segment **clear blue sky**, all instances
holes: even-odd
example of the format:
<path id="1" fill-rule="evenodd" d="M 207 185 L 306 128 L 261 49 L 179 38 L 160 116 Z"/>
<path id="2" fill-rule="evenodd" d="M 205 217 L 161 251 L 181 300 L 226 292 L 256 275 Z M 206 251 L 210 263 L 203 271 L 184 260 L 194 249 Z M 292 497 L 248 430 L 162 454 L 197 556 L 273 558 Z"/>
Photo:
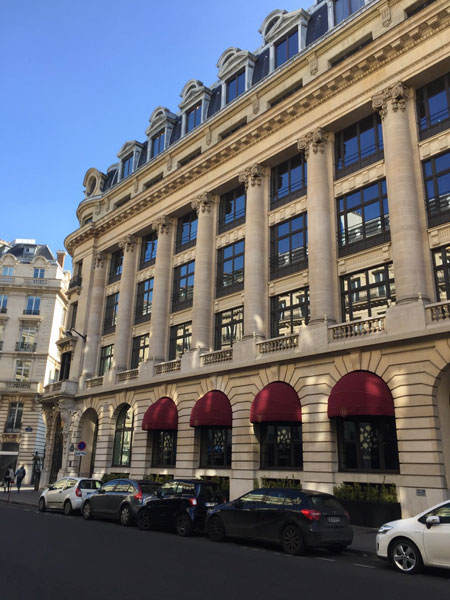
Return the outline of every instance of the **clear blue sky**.
<path id="1" fill-rule="evenodd" d="M 1 134 L 0 165 L 0 237 L 9 241 L 16 238 L 34 238 L 40 243 L 47 243 L 54 252 L 63 248 L 63 239 L 78 226 L 75 211 L 83 196 L 83 179 L 87 168 L 94 167 L 105 172 L 108 166 L 117 161 L 116 155 L 125 141 L 135 139 L 144 141 L 149 117 L 155 107 L 162 105 L 177 113 L 181 89 L 190 78 L 200 79 L 207 86 L 217 80 L 217 59 L 229 45 L 254 52 L 262 43 L 258 30 L 265 17 L 275 8 L 283 8 L 289 11 L 314 4 L 314 0 L 283 0 L 281 5 L 268 0 L 212 2 L 204 0 L 161 2 L 144 0 L 0 0 L 0 130 Z"/>

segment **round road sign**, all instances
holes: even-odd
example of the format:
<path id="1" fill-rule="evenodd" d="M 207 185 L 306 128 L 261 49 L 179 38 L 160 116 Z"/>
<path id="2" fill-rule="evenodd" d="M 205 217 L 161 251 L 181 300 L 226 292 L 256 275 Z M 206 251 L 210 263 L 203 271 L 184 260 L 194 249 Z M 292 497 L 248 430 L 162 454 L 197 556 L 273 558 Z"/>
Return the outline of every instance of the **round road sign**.
<path id="1" fill-rule="evenodd" d="M 82 451 L 86 449 L 86 443 L 84 441 L 80 441 L 77 445 L 78 450 Z"/>

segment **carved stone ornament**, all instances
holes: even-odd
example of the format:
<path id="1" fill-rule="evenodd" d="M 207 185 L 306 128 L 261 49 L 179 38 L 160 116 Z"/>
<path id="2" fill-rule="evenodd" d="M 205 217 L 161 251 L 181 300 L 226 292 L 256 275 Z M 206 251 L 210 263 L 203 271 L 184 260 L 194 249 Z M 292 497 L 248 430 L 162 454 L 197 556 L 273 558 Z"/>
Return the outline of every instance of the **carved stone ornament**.
<path id="1" fill-rule="evenodd" d="M 214 197 L 207 192 L 205 192 L 194 199 L 191 204 L 192 208 L 196 210 L 197 214 L 204 213 L 210 213 L 212 208 L 214 204 Z"/>
<path id="2" fill-rule="evenodd" d="M 253 114 L 258 114 L 260 106 L 259 100 L 259 96 L 256 94 L 255 94 L 252 105 L 253 109 Z"/>
<path id="3" fill-rule="evenodd" d="M 206 131 L 205 140 L 206 144 L 209 145 L 211 144 L 212 138 L 212 132 L 210 127 L 208 127 Z"/>
<path id="4" fill-rule="evenodd" d="M 161 234 L 167 234 L 170 232 L 170 228 L 172 224 L 172 219 L 166 215 L 164 215 L 160 217 L 153 223 L 152 224 L 152 228 L 156 231 L 158 235 Z"/>
<path id="5" fill-rule="evenodd" d="M 328 139 L 328 132 L 320 128 L 308 133 L 299 139 L 297 145 L 299 151 L 303 151 L 307 159 L 311 148 L 316 155 L 319 151 L 322 155 L 324 153 L 326 144 Z"/>
<path id="6" fill-rule="evenodd" d="M 310 74 L 313 75 L 317 74 L 318 70 L 317 57 L 316 53 L 314 53 L 309 60 Z"/>
<path id="7" fill-rule="evenodd" d="M 388 27 L 391 23 L 392 19 L 391 17 L 391 13 L 390 9 L 389 2 L 387 2 L 379 8 L 379 11 L 382 19 L 382 23 L 384 27 Z"/>
<path id="8" fill-rule="evenodd" d="M 250 167 L 246 168 L 243 172 L 239 173 L 239 182 L 245 184 L 246 190 L 250 184 L 252 187 L 261 185 L 261 181 L 264 173 L 264 170 L 262 166 L 258 164 L 255 164 Z"/>
<path id="9" fill-rule="evenodd" d="M 393 112 L 397 112 L 400 108 L 400 111 L 405 112 L 406 108 L 406 101 L 408 97 L 408 87 L 401 82 L 397 82 L 397 83 L 387 88 L 372 98 L 372 105 L 374 109 L 379 111 L 382 119 L 383 119 L 387 116 L 389 103 L 391 105 Z"/>
<path id="10" fill-rule="evenodd" d="M 93 266 L 94 269 L 100 269 L 104 267 L 105 263 L 105 254 L 102 252 L 94 251 Z"/>
<path id="11" fill-rule="evenodd" d="M 133 252 L 136 244 L 136 238 L 130 234 L 118 241 L 119 248 L 123 250 L 125 252 L 129 252 L 127 251 Z"/>

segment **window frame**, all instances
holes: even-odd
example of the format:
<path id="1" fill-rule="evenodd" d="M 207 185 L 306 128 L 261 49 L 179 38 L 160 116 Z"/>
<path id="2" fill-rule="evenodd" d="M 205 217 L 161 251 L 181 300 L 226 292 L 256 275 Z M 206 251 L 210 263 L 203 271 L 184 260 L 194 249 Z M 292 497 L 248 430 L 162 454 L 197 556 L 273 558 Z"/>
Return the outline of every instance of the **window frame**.
<path id="1" fill-rule="evenodd" d="M 113 448 L 112 463 L 112 467 L 126 467 L 131 465 L 132 449 L 134 422 L 134 416 L 132 407 L 126 404 L 120 411 L 116 419 Z M 130 412 L 131 424 L 127 425 L 129 414 Z M 123 446 L 127 446 L 126 450 Z"/>
<path id="2" fill-rule="evenodd" d="M 119 300 L 119 291 L 114 293 L 106 296 L 105 303 L 105 310 L 104 314 L 103 323 L 102 334 L 106 335 L 114 332 L 116 328 Z"/>
<path id="3" fill-rule="evenodd" d="M 270 229 L 270 280 L 277 279 L 293 273 L 298 272 L 308 267 L 308 236 L 307 213 L 306 211 L 273 225 Z M 283 240 L 289 240 L 289 251 L 286 253 L 278 253 L 278 244 Z M 292 240 L 299 234 L 303 235 L 303 244 L 296 248 L 292 248 Z M 292 225 L 296 219 L 302 219 L 302 226 L 297 229 L 292 230 Z M 283 227 L 289 223 L 289 232 L 285 234 L 279 232 L 279 228 Z M 280 256 L 289 256 L 287 263 L 283 258 L 284 264 L 280 265 Z"/>
<path id="4" fill-rule="evenodd" d="M 226 81 L 226 86 L 225 103 L 228 104 L 244 93 L 246 90 L 246 72 L 245 68 L 240 70 Z M 231 98 L 230 89 L 234 94 Z M 234 91 L 231 86 L 232 86 L 236 89 Z"/>
<path id="5" fill-rule="evenodd" d="M 151 320 L 152 306 L 154 283 L 154 278 L 151 277 L 147 279 L 137 283 L 136 290 L 136 295 L 135 314 L 134 323 L 137 324 Z"/>
<path id="6" fill-rule="evenodd" d="M 297 54 L 299 53 L 299 36 L 298 27 L 294 28 L 296 29 L 291 30 L 276 41 L 274 45 L 274 68 L 276 69 L 282 65 L 287 62 Z M 286 58 L 280 60 L 279 51 L 284 43 L 286 46 Z M 296 41 L 296 50 L 294 53 L 292 46 L 294 42 L 294 37 Z"/>
<path id="7" fill-rule="evenodd" d="M 450 176 L 450 149 L 422 161 L 422 165 L 425 193 L 425 197 L 428 226 L 433 227 L 450 221 L 450 188 L 448 193 L 440 194 L 439 189 L 439 181 L 441 177 L 445 178 Z M 440 171 L 436 171 L 436 161 L 443 157 L 448 157 L 448 166 Z M 431 183 L 433 188 L 433 198 L 429 199 L 429 183 Z M 427 165 L 430 165 L 431 173 L 427 175 Z M 442 206 L 442 201 L 447 202 L 447 206 Z"/>
<path id="8" fill-rule="evenodd" d="M 334 22 L 335 26 L 343 21 L 359 10 L 365 5 L 364 0 L 359 0 L 362 4 L 353 10 L 352 7 L 352 3 L 356 0 L 333 0 L 333 6 Z M 336 7 L 338 3 L 343 5 L 343 7 L 347 8 L 348 13 L 343 16 L 338 21 L 338 13 Z"/>
<path id="9" fill-rule="evenodd" d="M 8 294 L 0 294 L 0 314 L 3 314 L 7 313 Z"/>
<path id="10" fill-rule="evenodd" d="M 260 443 L 260 470 L 283 470 L 288 469 L 293 470 L 303 470 L 303 445 L 302 422 L 263 422 L 258 425 L 258 435 Z M 280 465 L 280 453 L 278 439 L 278 428 L 290 428 L 290 463 L 285 465 Z M 269 434 L 269 427 L 275 428 L 275 442 L 266 441 Z M 273 464 L 270 464 L 269 455 L 271 447 L 273 450 Z M 296 450 L 300 449 L 299 457 L 297 461 Z"/>
<path id="11" fill-rule="evenodd" d="M 232 427 L 227 427 L 218 426 L 216 427 L 199 427 L 200 435 L 199 468 L 215 468 L 224 469 L 231 468 L 232 462 Z M 217 435 L 223 435 L 222 452 L 215 452 L 218 442 Z"/>
<path id="12" fill-rule="evenodd" d="M 111 257 L 109 269 L 108 284 L 110 284 L 120 280 L 122 272 L 123 266 L 123 260 L 124 256 L 122 250 L 118 250 L 111 253 Z"/>
<path id="13" fill-rule="evenodd" d="M 27 296 L 26 303 L 26 307 L 24 310 L 23 314 L 28 315 L 39 315 L 40 313 L 41 296 Z"/>
<path id="14" fill-rule="evenodd" d="M 100 347 L 100 356 L 98 374 L 100 376 L 102 376 L 112 368 L 114 356 L 114 344 L 108 344 L 108 345 Z"/>
<path id="15" fill-rule="evenodd" d="M 134 153 L 133 153 L 123 158 L 122 163 L 122 171 L 121 180 L 122 180 L 131 175 L 133 171 Z"/>
<path id="16" fill-rule="evenodd" d="M 190 349 L 192 340 L 192 321 L 188 321 L 170 327 L 170 333 L 169 356 L 169 360 L 175 360 L 181 357 L 184 353 Z M 182 348 L 181 352 L 177 352 L 178 340 L 182 340 Z M 182 331 L 180 335 L 178 335 L 178 331 Z"/>
<path id="17" fill-rule="evenodd" d="M 152 159 L 164 152 L 165 148 L 165 141 L 166 133 L 164 129 L 155 134 L 151 139 L 151 153 L 150 158 Z"/>
<path id="18" fill-rule="evenodd" d="M 149 351 L 150 347 L 149 340 L 149 334 L 147 333 L 132 338 L 132 346 L 130 368 L 133 369 L 137 369 L 141 363 L 146 361 L 149 357 Z"/>
<path id="19" fill-rule="evenodd" d="M 271 337 L 275 338 L 287 335 L 292 335 L 298 331 L 304 324 L 307 325 L 310 317 L 309 285 L 295 290 L 289 291 L 270 297 L 271 311 L 271 320 L 270 325 L 271 329 Z M 290 333 L 280 333 L 280 329 L 279 325 L 281 320 L 281 313 L 289 313 L 289 325 Z M 294 325 L 295 318 L 293 313 L 297 308 L 300 309 L 300 313 L 302 314 L 302 321 L 301 325 L 297 326 Z M 276 305 L 280 302 L 280 298 L 288 295 L 290 296 L 290 303 L 288 307 L 282 307 Z M 302 303 L 298 302 L 293 304 L 292 301 L 293 296 L 300 293 L 306 297 L 306 302 Z M 306 313 L 305 315 L 301 306 L 306 307 Z"/>
<path id="20" fill-rule="evenodd" d="M 246 222 L 246 191 L 244 185 L 240 185 L 232 190 L 220 196 L 218 223 L 218 233 L 220 234 L 230 230 Z M 243 208 L 237 208 L 237 203 L 243 196 Z M 232 214 L 232 219 L 227 220 L 227 215 Z M 231 204 L 231 209 L 228 213 L 227 209 Z"/>
<path id="21" fill-rule="evenodd" d="M 375 112 L 367 116 L 337 132 L 335 135 L 335 181 L 357 171 L 384 158 L 384 148 L 383 133 L 381 119 L 379 112 Z M 346 158 L 357 156 L 356 160 L 345 165 L 345 134 L 354 127 L 356 128 L 356 135 L 351 138 L 355 137 L 358 148 L 357 152 Z M 375 144 L 368 148 L 374 147 L 374 152 L 362 155 L 361 141 L 361 137 L 364 132 L 369 131 L 370 128 L 362 130 L 362 126 L 371 119 L 372 121 L 372 127 L 374 134 Z"/>
<path id="22" fill-rule="evenodd" d="M 307 161 L 304 153 L 301 152 L 277 165 L 273 167 L 271 171 L 270 194 L 270 210 L 272 210 L 290 202 L 295 199 L 307 194 Z M 287 167 L 288 181 L 287 192 L 284 196 L 279 196 L 280 188 L 276 186 L 276 182 L 278 181 L 280 170 Z M 299 166 L 301 170 L 301 185 L 298 187 L 294 187 L 296 183 L 292 184 L 292 173 L 296 166 L 293 166 L 294 161 L 299 159 Z"/>
<path id="23" fill-rule="evenodd" d="M 17 359 L 15 366 L 15 375 L 14 377 L 15 381 L 22 382 L 29 381 L 30 379 L 32 367 L 32 361 L 24 359 Z"/>
<path id="24" fill-rule="evenodd" d="M 175 248 L 175 254 L 179 253 L 196 245 L 198 226 L 198 213 L 194 210 L 178 218 Z M 188 233 L 186 237 L 184 233 L 184 228 L 186 224 Z"/>
<path id="25" fill-rule="evenodd" d="M 243 305 L 238 307 L 232 308 L 221 312 L 215 313 L 215 340 L 214 349 L 219 350 L 231 348 L 236 341 L 240 341 L 243 337 L 244 333 L 244 309 Z M 222 330 L 228 328 L 231 332 L 229 338 L 229 344 L 222 344 L 223 339 Z M 230 321 L 223 325 L 223 318 L 227 313 L 231 313 Z M 236 332 L 240 329 L 240 335 Z"/>
<path id="26" fill-rule="evenodd" d="M 195 105 L 185 112 L 185 134 L 187 134 L 197 127 L 202 123 L 202 101 L 195 103 Z M 191 115 L 193 116 L 192 121 L 191 120 Z"/>
<path id="27" fill-rule="evenodd" d="M 152 452 L 151 467 L 176 467 L 177 440 L 177 430 L 154 430 L 152 433 Z M 167 439 L 170 447 L 169 450 L 163 450 Z"/>
<path id="28" fill-rule="evenodd" d="M 139 264 L 139 270 L 141 270 L 154 264 L 155 264 L 157 251 L 158 239 L 156 232 L 153 232 L 143 237 L 142 237 L 140 257 Z"/>
<path id="29" fill-rule="evenodd" d="M 183 310 L 192 306 L 195 280 L 195 259 L 182 264 L 174 268 L 173 273 L 172 307 L 172 312 L 176 312 Z"/>
<path id="30" fill-rule="evenodd" d="M 419 134 L 419 138 L 421 141 L 450 128 L 450 72 L 449 72 L 427 83 L 416 90 L 416 107 L 417 123 Z M 429 102 L 430 98 L 429 93 L 432 85 L 436 85 L 442 81 L 443 85 L 443 90 L 447 105 L 445 110 L 444 108 L 439 112 L 448 113 L 446 117 L 433 123 L 431 119 L 440 113 L 430 114 L 430 109 Z"/>
<path id="31" fill-rule="evenodd" d="M 372 312 L 375 308 L 386 306 L 386 310 L 396 298 L 395 285 L 395 279 L 393 267 L 393 263 L 389 262 L 374 266 L 347 274 L 340 277 L 341 295 L 342 317 L 343 322 L 361 321 L 383 315 L 373 315 Z M 355 319 L 353 306 L 358 302 L 361 292 L 367 292 L 366 302 L 367 308 L 358 310 L 367 310 L 368 316 Z M 385 285 L 387 293 L 385 297 L 386 299 L 385 303 L 375 304 L 376 298 L 372 300 L 370 290 L 380 287 Z M 365 285 L 361 285 L 357 287 L 352 287 L 349 283 L 347 291 L 345 288 L 346 282 L 359 275 L 365 276 Z M 369 272 L 384 272 L 385 276 L 383 280 L 368 283 Z M 348 320 L 346 312 L 346 295 L 350 298 L 348 305 Z M 389 277 L 390 273 L 393 276 Z"/>
<path id="32" fill-rule="evenodd" d="M 6 418 L 4 431 L 7 433 L 16 433 L 21 431 L 24 407 L 24 402 L 10 402 L 8 408 L 8 413 Z"/>
<path id="33" fill-rule="evenodd" d="M 218 249 L 217 254 L 217 267 L 216 290 L 216 297 L 222 297 L 244 289 L 245 273 L 245 240 L 244 238 Z M 224 284 L 226 274 L 224 268 L 227 262 L 231 262 L 232 268 L 230 275 L 231 277 L 229 286 Z M 242 268 L 235 269 L 235 263 L 237 260 L 242 261 Z M 224 255 L 228 249 L 232 249 L 232 253 L 228 258 Z M 242 251 L 240 251 L 240 247 L 242 244 Z"/>
<path id="34" fill-rule="evenodd" d="M 433 272 L 436 294 L 436 302 L 444 302 L 450 300 L 450 244 L 436 249 L 432 251 L 433 263 Z M 439 279 L 438 274 L 441 270 L 443 273 L 443 281 L 445 292 L 445 298 L 441 300 L 441 295 L 439 291 Z M 437 264 L 436 256 L 440 255 L 442 260 L 441 264 Z"/>

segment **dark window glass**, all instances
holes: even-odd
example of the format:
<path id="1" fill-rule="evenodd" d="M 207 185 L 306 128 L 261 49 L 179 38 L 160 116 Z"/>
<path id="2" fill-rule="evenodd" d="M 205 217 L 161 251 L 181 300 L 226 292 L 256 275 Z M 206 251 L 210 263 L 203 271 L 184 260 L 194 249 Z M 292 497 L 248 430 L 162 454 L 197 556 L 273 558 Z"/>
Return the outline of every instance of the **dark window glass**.
<path id="1" fill-rule="evenodd" d="M 111 256 L 110 269 L 109 274 L 108 283 L 112 283 L 119 280 L 121 276 L 123 263 L 123 250 L 118 250 L 120 251 L 113 252 Z"/>
<path id="2" fill-rule="evenodd" d="M 247 508 L 254 507 L 262 505 L 266 491 L 265 489 L 256 489 L 258 490 L 253 490 L 240 498 L 240 503 L 242 507 Z"/>
<path id="3" fill-rule="evenodd" d="M 141 363 L 149 359 L 149 335 L 145 334 L 134 338 L 133 337 L 132 346 L 131 369 L 137 369 Z"/>
<path id="4" fill-rule="evenodd" d="M 176 466 L 176 455 L 177 431 L 172 431 L 154 430 L 153 436 L 152 466 L 157 467 Z"/>
<path id="5" fill-rule="evenodd" d="M 217 296 L 224 296 L 242 289 L 244 285 L 244 240 L 241 240 L 218 250 L 216 293 Z"/>
<path id="6" fill-rule="evenodd" d="M 106 296 L 106 302 L 104 319 L 103 326 L 103 334 L 107 334 L 115 331 L 117 317 L 119 298 L 119 292 Z"/>
<path id="7" fill-rule="evenodd" d="M 131 462 L 132 435 L 133 431 L 133 416 L 132 409 L 129 405 L 125 405 L 121 410 L 117 418 L 114 440 L 113 457 L 112 466 L 129 466 Z"/>
<path id="8" fill-rule="evenodd" d="M 107 493 L 113 492 L 115 488 L 118 483 L 118 480 L 113 480 L 109 482 L 102 486 L 102 489 Z"/>
<path id="9" fill-rule="evenodd" d="M 40 313 L 40 305 L 41 299 L 40 297 L 28 296 L 27 298 L 26 309 L 24 310 L 24 314 L 31 315 L 39 315 Z"/>
<path id="10" fill-rule="evenodd" d="M 373 317 L 384 315 L 391 302 L 395 302 L 395 288 L 393 268 L 393 264 L 386 264 L 341 277 L 341 285 L 343 316 L 343 321 L 348 321 L 361 320 Z"/>
<path id="11" fill-rule="evenodd" d="M 433 256 L 434 276 L 436 289 L 437 299 L 438 302 L 442 302 L 450 299 L 450 245 L 433 251 Z"/>
<path id="12" fill-rule="evenodd" d="M 231 467 L 231 448 L 232 428 L 225 428 L 215 427 L 213 428 L 201 428 L 200 459 L 200 467 Z"/>
<path id="13" fill-rule="evenodd" d="M 261 423 L 260 428 L 261 469 L 274 468 L 296 468 L 301 469 L 303 464 L 302 459 L 302 428 L 301 423 Z"/>
<path id="14" fill-rule="evenodd" d="M 450 221 L 450 151 L 422 162 L 423 166 L 428 224 L 431 227 Z"/>
<path id="15" fill-rule="evenodd" d="M 363 416 L 337 419 L 337 428 L 339 455 L 339 470 L 370 471 L 380 470 L 385 471 L 398 471 L 399 467 L 396 431 L 394 417 Z"/>
<path id="16" fill-rule="evenodd" d="M 280 41 L 275 45 L 275 68 L 276 68 L 294 56 L 298 53 L 298 30 L 295 31 L 286 36 Z"/>
<path id="17" fill-rule="evenodd" d="M 417 102 L 417 112 L 419 128 L 419 136 L 421 140 L 425 139 L 450 127 L 450 73 L 449 73 L 418 89 L 416 94 Z"/>
<path id="18" fill-rule="evenodd" d="M 189 350 L 191 345 L 192 331 L 192 322 L 187 322 L 182 324 L 171 327 L 170 332 L 170 337 L 169 360 L 173 360 L 182 356 L 185 352 Z"/>
<path id="19" fill-rule="evenodd" d="M 288 220 L 271 227 L 271 243 L 270 276 L 272 280 L 301 270 L 307 267 L 308 262 L 307 231 L 307 214 L 303 213 Z"/>
<path id="20" fill-rule="evenodd" d="M 334 0 L 335 23 L 336 25 L 349 16 L 364 6 L 364 0 Z"/>
<path id="21" fill-rule="evenodd" d="M 103 375 L 112 368 L 113 354 L 114 345 L 109 345 L 107 346 L 101 347 L 100 359 L 99 374 L 101 376 Z"/>
<path id="22" fill-rule="evenodd" d="M 336 179 L 358 170 L 383 158 L 384 154 L 381 120 L 378 113 L 375 113 L 337 133 L 335 137 L 335 147 Z"/>
<path id="23" fill-rule="evenodd" d="M 196 211 L 193 211 L 178 219 L 176 242 L 176 247 L 175 249 L 176 253 L 194 246 L 196 242 L 198 221 L 198 217 Z"/>
<path id="24" fill-rule="evenodd" d="M 132 173 L 133 165 L 133 155 L 131 155 L 126 158 L 123 161 L 122 175 L 122 179 L 126 178 L 128 176 Z"/>
<path id="25" fill-rule="evenodd" d="M 142 238 L 142 242 L 140 260 L 140 264 L 139 268 L 142 269 L 155 263 L 156 256 L 157 250 L 157 236 L 156 232 L 154 232 Z"/>
<path id="26" fill-rule="evenodd" d="M 309 288 L 305 287 L 294 291 L 287 292 L 271 298 L 271 337 L 277 337 L 292 334 L 299 331 L 301 327 L 307 324 L 309 320 Z"/>
<path id="27" fill-rule="evenodd" d="M 186 134 L 192 130 L 196 127 L 201 123 L 201 103 L 199 103 L 186 113 Z"/>
<path id="28" fill-rule="evenodd" d="M 67 380 L 69 379 L 70 373 L 70 369 L 72 356 L 72 352 L 66 352 L 62 354 L 61 359 L 61 364 L 59 378 L 60 381 Z"/>
<path id="29" fill-rule="evenodd" d="M 235 227 L 245 222 L 246 198 L 245 189 L 244 185 L 239 187 L 221 196 L 220 201 L 218 230 L 220 234 Z"/>
<path id="30" fill-rule="evenodd" d="M 339 256 L 344 256 L 389 241 L 390 235 L 389 213 L 385 179 L 377 182 L 337 199 Z"/>
<path id="31" fill-rule="evenodd" d="M 217 350 L 232 347 L 233 343 L 242 339 L 243 335 L 243 306 L 216 314 L 215 343 L 215 349 Z"/>
<path id="32" fill-rule="evenodd" d="M 273 209 L 289 202 L 294 199 L 306 194 L 307 182 L 307 165 L 304 154 L 302 153 L 278 165 L 272 169 L 271 176 L 271 201 L 270 208 Z"/>
<path id="33" fill-rule="evenodd" d="M 7 306 L 8 296 L 5 294 L 0 294 L 0 313 L 6 313 L 7 311 Z"/>
<path id="34" fill-rule="evenodd" d="M 8 414 L 5 426 L 5 432 L 13 432 L 20 431 L 22 422 L 23 408 L 23 403 L 15 402 L 9 404 Z"/>
<path id="35" fill-rule="evenodd" d="M 70 312 L 69 329 L 75 328 L 76 326 L 76 320 L 77 316 L 78 304 L 79 303 L 75 302 L 70 305 Z"/>
<path id="36" fill-rule="evenodd" d="M 195 261 L 189 261 L 191 262 L 179 266 L 174 269 L 173 293 L 172 296 L 172 311 L 178 311 L 192 306 L 193 297 L 194 281 Z"/>
<path id="37" fill-rule="evenodd" d="M 154 278 L 150 278 L 137 284 L 137 289 L 135 315 L 135 323 L 141 323 L 150 320 L 152 307 L 153 288 Z"/>
<path id="38" fill-rule="evenodd" d="M 242 94 L 245 90 L 245 71 L 242 71 L 227 82 L 226 90 L 226 102 L 228 103 L 235 99 L 238 96 Z"/>
<path id="39" fill-rule="evenodd" d="M 164 151 L 165 141 L 165 132 L 163 131 L 158 134 L 158 135 L 153 137 L 152 139 L 151 146 L 151 158 L 155 157 L 156 156 L 160 153 Z"/>

